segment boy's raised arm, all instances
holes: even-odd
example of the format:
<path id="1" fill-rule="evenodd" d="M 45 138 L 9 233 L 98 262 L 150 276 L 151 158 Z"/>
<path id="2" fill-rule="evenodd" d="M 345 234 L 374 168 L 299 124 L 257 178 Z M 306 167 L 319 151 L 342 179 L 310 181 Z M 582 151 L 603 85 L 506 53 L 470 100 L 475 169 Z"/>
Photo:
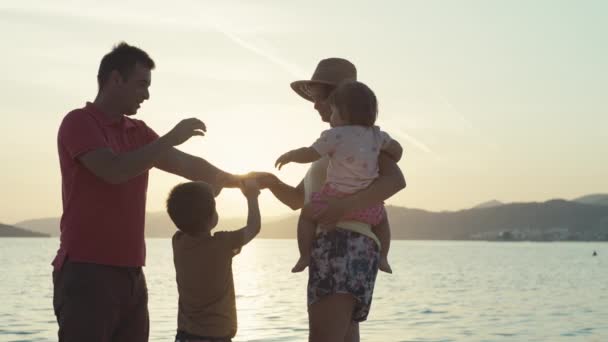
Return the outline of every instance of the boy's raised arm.
<path id="1" fill-rule="evenodd" d="M 242 182 L 241 189 L 247 200 L 248 210 L 247 225 L 238 231 L 242 234 L 241 246 L 243 246 L 250 242 L 260 231 L 261 225 L 261 218 L 258 199 L 260 192 L 256 181 L 252 179 L 247 179 Z"/>

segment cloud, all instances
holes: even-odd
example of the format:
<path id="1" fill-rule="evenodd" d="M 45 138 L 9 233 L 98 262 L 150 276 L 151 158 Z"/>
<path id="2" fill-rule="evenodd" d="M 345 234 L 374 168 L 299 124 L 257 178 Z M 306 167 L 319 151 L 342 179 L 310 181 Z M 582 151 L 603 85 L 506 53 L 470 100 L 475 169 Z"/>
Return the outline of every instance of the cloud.
<path id="1" fill-rule="evenodd" d="M 417 148 L 422 151 L 433 156 L 436 161 L 440 161 L 443 160 L 442 156 L 437 153 L 426 144 L 419 139 L 405 132 L 403 129 L 398 128 L 396 129 L 391 129 L 390 134 L 397 138 L 401 138 Z M 397 125 L 389 125 L 390 126 L 397 127 Z"/>
<path id="2" fill-rule="evenodd" d="M 303 79 L 307 73 L 302 69 L 300 67 L 285 60 L 275 54 L 271 53 L 269 48 L 263 48 L 258 44 L 254 44 L 251 40 L 247 41 L 243 37 L 239 36 L 228 29 L 219 25 L 216 23 L 206 22 L 205 25 L 222 34 L 235 43 L 243 48 L 252 52 L 272 63 L 279 67 L 297 79 Z"/>

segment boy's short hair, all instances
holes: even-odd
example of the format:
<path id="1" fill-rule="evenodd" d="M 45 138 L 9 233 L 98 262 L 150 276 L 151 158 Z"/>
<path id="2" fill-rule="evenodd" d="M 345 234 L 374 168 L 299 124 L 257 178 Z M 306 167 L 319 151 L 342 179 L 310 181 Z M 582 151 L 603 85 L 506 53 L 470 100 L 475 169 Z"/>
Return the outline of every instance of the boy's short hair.
<path id="1" fill-rule="evenodd" d="M 102 89 L 105 83 L 108 79 L 112 71 L 117 70 L 125 81 L 127 80 L 138 63 L 151 70 L 155 68 L 155 63 L 146 52 L 134 46 L 132 46 L 124 42 L 121 42 L 113 48 L 113 50 L 104 56 L 101 61 L 100 64 L 97 77 L 99 89 Z"/>
<path id="2" fill-rule="evenodd" d="M 200 232 L 214 214 L 216 207 L 214 193 L 210 185 L 203 182 L 190 182 L 177 185 L 171 191 L 166 202 L 167 211 L 171 219 L 178 229 L 188 234 L 192 234 Z"/>
<path id="3" fill-rule="evenodd" d="M 329 102 L 338 108 L 342 119 L 347 120 L 349 124 L 370 127 L 374 125 L 378 114 L 378 104 L 376 96 L 372 90 L 368 86 L 361 82 L 355 81 L 351 81 L 340 84 L 331 94 L 328 99 Z"/>

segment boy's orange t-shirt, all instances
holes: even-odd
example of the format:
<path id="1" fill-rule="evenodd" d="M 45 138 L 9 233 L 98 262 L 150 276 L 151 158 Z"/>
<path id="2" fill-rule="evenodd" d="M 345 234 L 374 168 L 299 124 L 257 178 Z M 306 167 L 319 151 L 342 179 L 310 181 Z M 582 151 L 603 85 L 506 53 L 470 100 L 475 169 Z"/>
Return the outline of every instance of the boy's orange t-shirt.
<path id="1" fill-rule="evenodd" d="M 241 232 L 218 232 L 212 236 L 200 237 L 192 236 L 177 230 L 172 239 L 174 261 L 179 298 L 178 307 L 178 330 L 195 335 L 207 337 L 234 337 L 237 331 L 237 320 L 234 285 L 232 270 L 232 258 L 239 253 L 242 246 L 243 237 Z"/>

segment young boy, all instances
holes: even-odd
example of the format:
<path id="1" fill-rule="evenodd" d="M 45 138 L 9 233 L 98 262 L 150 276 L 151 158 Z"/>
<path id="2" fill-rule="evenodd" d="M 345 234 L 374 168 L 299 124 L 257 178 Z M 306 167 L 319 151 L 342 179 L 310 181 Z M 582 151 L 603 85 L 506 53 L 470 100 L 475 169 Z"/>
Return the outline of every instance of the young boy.
<path id="1" fill-rule="evenodd" d="M 232 258 L 240 252 L 241 247 L 248 243 L 259 233 L 261 223 L 258 201 L 259 189 L 255 180 L 243 180 L 241 190 L 247 199 L 248 207 L 247 225 L 239 230 L 217 232 L 212 235 L 211 230 L 218 224 L 218 215 L 216 210 L 213 190 L 208 184 L 201 182 L 191 182 L 178 185 L 172 190 L 167 201 L 167 212 L 178 229 L 172 240 L 176 278 L 179 296 L 178 311 L 178 326 L 176 342 L 230 342 L 237 332 L 237 320 L 232 269 Z"/>

